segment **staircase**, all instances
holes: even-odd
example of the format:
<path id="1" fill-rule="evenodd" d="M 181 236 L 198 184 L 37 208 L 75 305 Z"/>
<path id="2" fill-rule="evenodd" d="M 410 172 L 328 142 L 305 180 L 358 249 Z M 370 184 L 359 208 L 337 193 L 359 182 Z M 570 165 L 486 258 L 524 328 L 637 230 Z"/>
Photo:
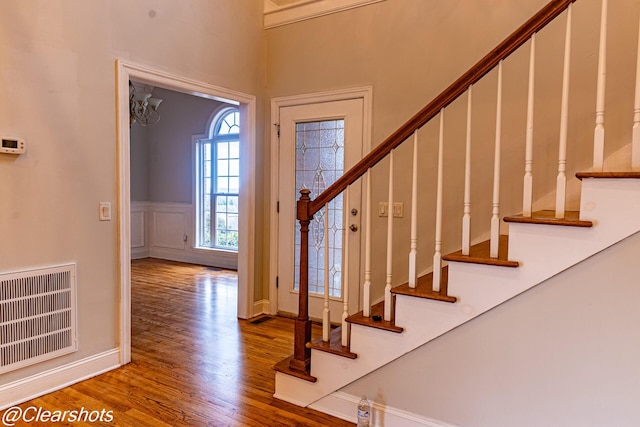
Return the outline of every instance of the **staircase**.
<path id="1" fill-rule="evenodd" d="M 594 153 L 591 171 L 576 173 L 582 185 L 573 196 L 580 201 L 576 211 L 566 209 L 573 190 L 567 184 L 567 156 L 568 128 L 573 119 L 569 112 L 569 86 L 572 34 L 572 10 L 588 0 L 553 0 L 534 16 L 325 191 L 312 200 L 304 189 L 298 208 L 302 239 L 299 313 L 296 323 L 294 355 L 277 364 L 275 397 L 302 406 L 309 406 L 352 382 L 484 313 L 603 250 L 640 231 L 640 100 L 640 89 L 636 95 L 634 111 L 629 112 L 630 155 L 621 165 L 605 160 L 604 137 L 607 17 L 608 1 L 602 0 L 600 12 L 600 37 L 595 48 L 599 57 L 592 141 L 580 141 L 581 148 Z M 392 268 L 394 259 L 407 254 L 393 254 L 393 218 L 388 219 L 384 300 L 371 301 L 372 290 L 383 285 L 371 282 L 372 272 L 369 247 L 364 261 L 363 310 L 355 314 L 343 313 L 341 326 L 331 329 L 325 318 L 323 337 L 312 338 L 307 307 L 305 240 L 309 222 L 315 213 L 336 196 L 345 192 L 348 198 L 349 185 L 362 179 L 367 189 L 366 203 L 371 206 L 371 175 L 377 173 L 374 166 L 383 160 L 388 163 L 389 207 L 394 201 L 394 150 L 404 143 L 413 145 L 411 237 L 409 255 L 408 282 L 395 287 Z M 478 239 L 470 233 L 471 197 L 471 131 L 467 132 L 464 172 L 464 192 L 462 214 L 445 211 L 443 185 L 444 113 L 455 102 L 468 102 L 467 114 L 460 126 L 470 129 L 472 110 L 472 90 L 490 73 L 497 81 L 495 137 L 492 177 L 493 193 L 480 195 L 491 198 L 491 218 L 485 234 L 489 240 Z M 549 195 L 556 205 L 540 211 L 532 209 L 550 198 L 541 198 L 539 203 L 533 203 L 533 109 L 536 94 L 535 87 L 536 34 L 558 19 L 565 26 L 560 119 L 556 186 Z M 503 62 L 520 48 L 530 51 L 529 73 L 521 78 L 528 81 L 524 176 L 505 178 L 523 183 L 522 211 L 519 215 L 500 217 L 500 205 L 502 139 L 502 108 Z M 432 121 L 440 128 L 434 155 L 438 160 L 435 202 L 435 238 L 432 266 L 420 275 L 417 261 L 418 217 L 418 148 L 419 130 Z M 445 214 L 462 218 L 462 242 L 460 250 L 443 255 L 442 221 Z M 365 230 L 371 232 L 371 218 L 367 216 Z M 622 171 L 605 171 L 605 163 Z"/>

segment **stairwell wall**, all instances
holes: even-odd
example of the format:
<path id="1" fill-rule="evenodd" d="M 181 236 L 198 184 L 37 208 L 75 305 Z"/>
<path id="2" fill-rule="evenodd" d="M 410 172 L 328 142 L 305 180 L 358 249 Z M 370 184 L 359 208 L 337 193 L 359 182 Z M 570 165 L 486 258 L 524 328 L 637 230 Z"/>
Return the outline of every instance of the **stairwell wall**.
<path id="1" fill-rule="evenodd" d="M 638 254 L 640 250 L 640 232 L 550 279 L 534 288 L 360 379 L 340 391 L 356 396 L 367 395 L 379 404 L 454 425 L 479 427 L 524 426 L 634 426 L 640 424 L 640 410 L 636 403 L 639 377 L 640 335 L 637 329 L 640 318 L 636 303 L 640 297 Z"/>
<path id="2" fill-rule="evenodd" d="M 374 86 L 372 144 L 376 146 L 543 6 L 547 0 L 530 0 L 525 2 L 460 0 L 445 2 L 417 0 L 389 1 L 267 30 L 267 93 L 269 97 L 283 96 L 365 85 Z M 572 180 L 573 172 L 590 167 L 595 111 L 595 89 L 600 2 L 596 0 L 579 0 L 574 10 L 574 31 L 573 42 L 568 179 Z M 565 16 L 548 26 L 538 38 L 537 82 L 535 116 L 534 201 L 553 190 L 557 172 L 558 137 Z M 638 4 L 632 0 L 621 0 L 610 5 L 611 31 L 609 42 L 611 48 L 607 102 L 607 152 L 611 152 L 628 142 L 631 128 L 634 60 L 627 55 L 635 49 Z M 529 54 L 526 47 L 505 62 L 501 203 L 501 216 L 521 211 L 528 64 Z M 495 131 L 496 76 L 494 71 L 474 88 L 474 102 L 472 164 L 472 240 L 482 240 L 489 228 Z M 460 249 L 464 181 L 463 177 L 466 100 L 464 96 L 445 111 L 445 149 L 443 254 Z M 438 123 L 437 118 L 419 132 L 421 155 L 420 182 L 419 271 L 429 270 L 433 253 Z M 396 201 L 404 203 L 406 217 L 395 220 L 394 242 L 394 284 L 406 281 L 409 234 L 411 147 L 401 145 L 396 154 Z M 373 266 L 385 266 L 386 218 L 376 217 L 378 203 L 387 200 L 388 159 L 373 170 Z M 373 300 L 382 296 L 385 271 L 373 270 Z"/>

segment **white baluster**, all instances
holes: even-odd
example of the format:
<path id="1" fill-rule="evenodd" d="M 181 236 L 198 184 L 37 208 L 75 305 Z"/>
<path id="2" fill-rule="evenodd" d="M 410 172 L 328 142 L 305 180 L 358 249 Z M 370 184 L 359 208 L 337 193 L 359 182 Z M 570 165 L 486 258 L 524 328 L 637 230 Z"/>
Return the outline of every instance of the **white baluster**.
<path id="1" fill-rule="evenodd" d="M 330 290 L 329 289 L 329 205 L 326 203 L 324 210 L 324 287 L 324 297 L 323 320 L 323 341 L 328 342 L 330 339 L 330 309 L 329 300 L 330 302 L 329 294 Z"/>
<path id="2" fill-rule="evenodd" d="M 594 136 L 594 152 L 593 171 L 598 172 L 603 171 L 604 155 L 605 129 L 604 125 L 605 117 L 605 94 L 606 72 L 606 50 L 607 28 L 607 0 L 602 0 L 600 31 L 598 70 L 596 108 L 596 114 Z"/>
<path id="3" fill-rule="evenodd" d="M 523 217 L 532 217 L 532 204 L 533 182 L 532 170 L 533 160 L 533 129 L 534 107 L 535 62 L 535 43 L 536 35 L 534 33 L 531 39 L 529 73 L 527 111 L 526 127 L 525 146 L 525 170 L 523 196 Z"/>
<path id="4" fill-rule="evenodd" d="M 389 180 L 388 203 L 387 240 L 387 249 L 386 272 L 386 282 L 384 294 L 384 321 L 391 321 L 392 317 L 392 298 L 391 293 L 392 281 L 393 241 L 393 180 L 394 152 L 393 149 L 390 153 Z"/>
<path id="5" fill-rule="evenodd" d="M 565 214 L 566 186 L 566 165 L 567 161 L 566 157 L 568 128 L 568 112 L 569 90 L 570 58 L 571 50 L 572 5 L 568 6 L 565 42 L 562 94 L 559 151 L 558 170 L 556 196 L 556 207 L 555 218 L 564 218 Z"/>
<path id="6" fill-rule="evenodd" d="M 367 171 L 366 186 L 366 206 L 365 229 L 365 261 L 364 274 L 363 297 L 363 317 L 370 317 L 371 300 L 370 302 L 371 273 L 371 212 L 372 208 L 371 201 L 371 170 Z"/>
<path id="7" fill-rule="evenodd" d="M 469 255 L 470 247 L 470 230 L 471 208 L 470 190 L 471 186 L 471 126 L 472 104 L 472 86 L 470 86 L 468 90 L 467 115 L 466 132 L 465 166 L 464 202 L 462 225 L 462 255 Z"/>
<path id="8" fill-rule="evenodd" d="M 494 174 L 493 189 L 492 212 L 490 238 L 490 257 L 494 258 L 498 258 L 499 248 L 500 220 L 499 216 L 500 182 L 501 145 L 501 130 L 502 108 L 502 71 L 503 61 L 501 60 L 498 66 L 497 100 L 496 115 L 496 122 L 494 156 Z"/>
<path id="9" fill-rule="evenodd" d="M 342 333 L 341 340 L 343 346 L 348 346 L 349 340 L 349 326 L 346 320 L 348 316 L 349 290 L 349 237 L 348 232 L 349 234 L 348 220 L 349 222 L 348 212 L 350 209 L 350 188 L 348 185 L 344 193 L 344 206 L 343 210 L 345 218 L 344 217 L 343 242 L 343 247 L 344 255 L 343 260 L 344 264 L 342 269 L 343 279 L 343 288 L 342 293 L 343 298 L 342 327 Z"/>
<path id="10" fill-rule="evenodd" d="M 635 100 L 634 103 L 634 118 L 632 138 L 632 169 L 636 171 L 640 170 L 640 22 L 638 26 L 639 31 L 638 38 L 636 74 Z"/>
<path id="11" fill-rule="evenodd" d="M 440 109 L 440 125 L 439 132 L 438 155 L 437 189 L 436 200 L 436 214 L 435 237 L 435 250 L 433 260 L 433 281 L 432 288 L 434 292 L 439 292 L 441 283 L 442 263 L 441 245 L 442 241 L 442 207 L 443 185 L 443 151 L 444 129 L 444 109 Z"/>
<path id="12" fill-rule="evenodd" d="M 417 129 L 414 133 L 413 159 L 412 182 L 412 197 L 411 220 L 410 243 L 409 266 L 409 271 L 408 284 L 410 288 L 415 288 L 417 281 L 417 227 L 418 205 L 418 193 L 417 189 L 418 181 L 418 140 Z"/>

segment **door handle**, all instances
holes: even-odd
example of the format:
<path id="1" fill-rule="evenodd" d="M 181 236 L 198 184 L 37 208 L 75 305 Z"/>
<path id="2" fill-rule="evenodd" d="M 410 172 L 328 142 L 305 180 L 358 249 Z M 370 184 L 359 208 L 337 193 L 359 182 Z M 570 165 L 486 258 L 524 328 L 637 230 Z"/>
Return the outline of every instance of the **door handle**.
<path id="1" fill-rule="evenodd" d="M 351 224 L 350 227 L 349 227 L 352 232 L 354 232 L 358 231 L 358 226 L 354 224 Z"/>

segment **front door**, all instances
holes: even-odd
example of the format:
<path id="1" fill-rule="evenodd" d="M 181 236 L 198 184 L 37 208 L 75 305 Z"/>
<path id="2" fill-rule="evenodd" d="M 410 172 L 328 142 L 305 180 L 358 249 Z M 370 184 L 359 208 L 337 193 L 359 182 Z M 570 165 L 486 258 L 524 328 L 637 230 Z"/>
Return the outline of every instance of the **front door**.
<path id="1" fill-rule="evenodd" d="M 279 185 L 279 203 L 278 312 L 298 313 L 300 237 L 299 224 L 296 218 L 296 202 L 303 187 L 311 190 L 311 199 L 315 198 L 361 158 L 363 149 L 363 99 L 352 99 L 280 108 Z M 328 275 L 330 307 L 332 322 L 339 322 L 344 308 L 345 286 L 347 290 L 349 315 L 359 310 L 360 274 L 360 217 L 361 189 L 359 183 L 351 186 L 349 194 L 349 206 L 344 206 L 345 192 L 328 204 L 328 208 L 316 213 L 310 225 L 309 240 L 309 315 L 313 318 L 321 318 L 324 305 L 325 283 L 325 245 L 328 245 Z M 348 265 L 345 265 L 344 237 L 348 239 Z M 325 218 L 328 214 L 328 242 L 325 236 Z"/>

